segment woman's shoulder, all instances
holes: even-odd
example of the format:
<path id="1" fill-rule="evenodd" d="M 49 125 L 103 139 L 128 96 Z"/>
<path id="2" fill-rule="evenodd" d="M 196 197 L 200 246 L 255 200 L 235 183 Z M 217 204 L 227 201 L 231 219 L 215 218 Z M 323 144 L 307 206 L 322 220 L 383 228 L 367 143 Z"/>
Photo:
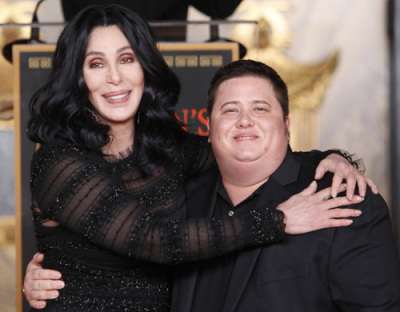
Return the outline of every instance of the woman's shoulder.
<path id="1" fill-rule="evenodd" d="M 77 145 L 66 141 L 58 140 L 42 144 L 34 154 L 31 161 L 31 181 L 32 185 L 38 184 L 41 179 L 55 172 L 62 173 L 66 176 L 71 172 L 75 170 L 82 170 L 85 168 L 90 168 L 93 170 L 108 170 L 108 166 L 101 157 Z"/>
<path id="2" fill-rule="evenodd" d="M 199 135 L 198 134 L 188 133 L 186 141 L 185 148 L 183 153 L 186 172 L 189 176 L 193 176 L 207 169 L 215 163 L 211 145 L 208 141 L 208 137 Z"/>
<path id="3" fill-rule="evenodd" d="M 37 151 L 37 153 L 41 153 L 58 152 L 62 153 L 63 152 L 83 152 L 84 150 L 83 148 L 71 142 L 64 140 L 52 140 L 54 141 L 44 143 L 39 145 Z"/>
<path id="4" fill-rule="evenodd" d="M 205 157 L 209 157 L 208 156 L 204 156 L 211 153 L 211 145 L 208 141 L 208 137 L 200 135 L 193 133 L 187 133 L 186 138 L 184 141 L 183 148 L 181 152 L 182 156 L 186 159 L 196 159 L 201 155 Z"/>
<path id="5" fill-rule="evenodd" d="M 83 160 L 87 158 L 93 159 L 102 158 L 95 153 L 69 141 L 63 140 L 54 140 L 52 141 L 41 144 L 37 150 L 34 155 L 34 159 L 43 158 L 50 160 L 54 160 L 67 157 L 74 157 Z"/>
<path id="6" fill-rule="evenodd" d="M 188 131 L 185 142 L 187 146 L 191 146 L 194 148 L 206 148 L 208 149 L 210 147 L 208 141 L 208 137 L 200 135 L 193 133 L 189 133 Z"/>

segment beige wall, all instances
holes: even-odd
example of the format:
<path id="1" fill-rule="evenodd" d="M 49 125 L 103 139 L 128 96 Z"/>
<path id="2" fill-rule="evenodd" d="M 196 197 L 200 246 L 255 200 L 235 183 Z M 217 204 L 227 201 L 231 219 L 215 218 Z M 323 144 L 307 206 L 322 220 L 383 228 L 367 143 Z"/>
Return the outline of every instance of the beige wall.
<path id="1" fill-rule="evenodd" d="M 301 62 L 310 62 L 324 58 L 334 50 L 338 50 L 340 54 L 339 62 L 319 111 L 319 132 L 318 147 L 324 149 L 334 147 L 339 147 L 355 153 L 364 158 L 367 169 L 366 174 L 376 182 L 382 195 L 389 202 L 389 85 L 388 42 L 385 31 L 386 18 L 385 14 L 386 1 L 366 0 L 292 0 L 293 9 L 286 14 L 295 33 L 293 44 L 287 51 L 288 56 Z"/>

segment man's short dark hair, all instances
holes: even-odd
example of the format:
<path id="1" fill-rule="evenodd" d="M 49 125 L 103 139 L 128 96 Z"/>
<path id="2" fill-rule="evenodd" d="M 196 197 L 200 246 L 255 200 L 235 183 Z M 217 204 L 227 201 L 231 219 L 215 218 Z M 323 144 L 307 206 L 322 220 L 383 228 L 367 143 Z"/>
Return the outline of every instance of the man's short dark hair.
<path id="1" fill-rule="evenodd" d="M 216 94 L 220 85 L 225 81 L 234 78 L 249 76 L 264 78 L 272 84 L 277 99 L 281 105 L 284 117 L 288 116 L 289 112 L 289 107 L 288 92 L 286 84 L 274 69 L 264 63 L 252 60 L 240 60 L 228 64 L 222 67 L 216 72 L 211 81 L 209 86 L 207 98 L 207 113 L 209 117 L 211 114 L 215 100 Z"/>

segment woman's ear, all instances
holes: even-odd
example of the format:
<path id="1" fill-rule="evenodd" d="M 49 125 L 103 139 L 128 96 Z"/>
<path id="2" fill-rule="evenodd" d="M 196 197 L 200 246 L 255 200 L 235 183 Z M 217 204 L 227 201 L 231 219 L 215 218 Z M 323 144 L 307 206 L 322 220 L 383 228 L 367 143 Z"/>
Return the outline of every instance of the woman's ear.
<path id="1" fill-rule="evenodd" d="M 207 117 L 207 122 L 208 136 L 208 142 L 211 143 L 210 130 L 210 124 L 211 122 L 209 117 Z"/>

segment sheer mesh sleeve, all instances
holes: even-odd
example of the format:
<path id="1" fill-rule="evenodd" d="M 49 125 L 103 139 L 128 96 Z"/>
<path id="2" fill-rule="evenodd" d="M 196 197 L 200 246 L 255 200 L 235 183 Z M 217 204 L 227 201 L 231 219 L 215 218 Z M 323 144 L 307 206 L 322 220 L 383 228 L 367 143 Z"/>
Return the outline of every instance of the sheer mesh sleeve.
<path id="1" fill-rule="evenodd" d="M 182 155 L 184 155 L 185 167 L 186 172 L 189 177 L 195 176 L 203 172 L 211 167 L 216 164 L 215 158 L 210 144 L 207 137 L 191 133 L 188 133 L 186 143 L 183 147 Z"/>
<path id="2" fill-rule="evenodd" d="M 296 154 L 302 157 L 306 157 L 312 159 L 313 159 L 318 163 L 329 155 L 334 153 L 339 155 L 346 159 L 352 166 L 360 171 L 360 172 L 365 173 L 366 169 L 362 158 L 358 158 L 356 154 L 352 154 L 347 151 L 343 150 L 335 149 L 328 149 L 330 150 L 322 151 L 318 150 L 314 150 L 307 152 L 305 152 L 297 151 L 293 153 Z"/>
<path id="3" fill-rule="evenodd" d="M 32 161 L 31 189 L 34 214 L 45 224 L 45 220 L 55 220 L 63 226 L 106 248 L 137 259 L 172 264 L 217 256 L 237 249 L 280 241 L 284 238 L 283 214 L 267 207 L 258 210 L 256 209 L 220 219 L 207 219 L 187 220 L 183 218 L 176 218 L 176 211 L 183 210 L 185 201 L 182 192 L 172 192 L 171 198 L 164 198 L 159 201 L 154 201 L 154 207 L 143 204 L 130 192 L 121 176 L 115 174 L 99 156 L 90 154 L 68 144 L 56 144 L 51 146 L 44 146 L 36 152 Z"/>

